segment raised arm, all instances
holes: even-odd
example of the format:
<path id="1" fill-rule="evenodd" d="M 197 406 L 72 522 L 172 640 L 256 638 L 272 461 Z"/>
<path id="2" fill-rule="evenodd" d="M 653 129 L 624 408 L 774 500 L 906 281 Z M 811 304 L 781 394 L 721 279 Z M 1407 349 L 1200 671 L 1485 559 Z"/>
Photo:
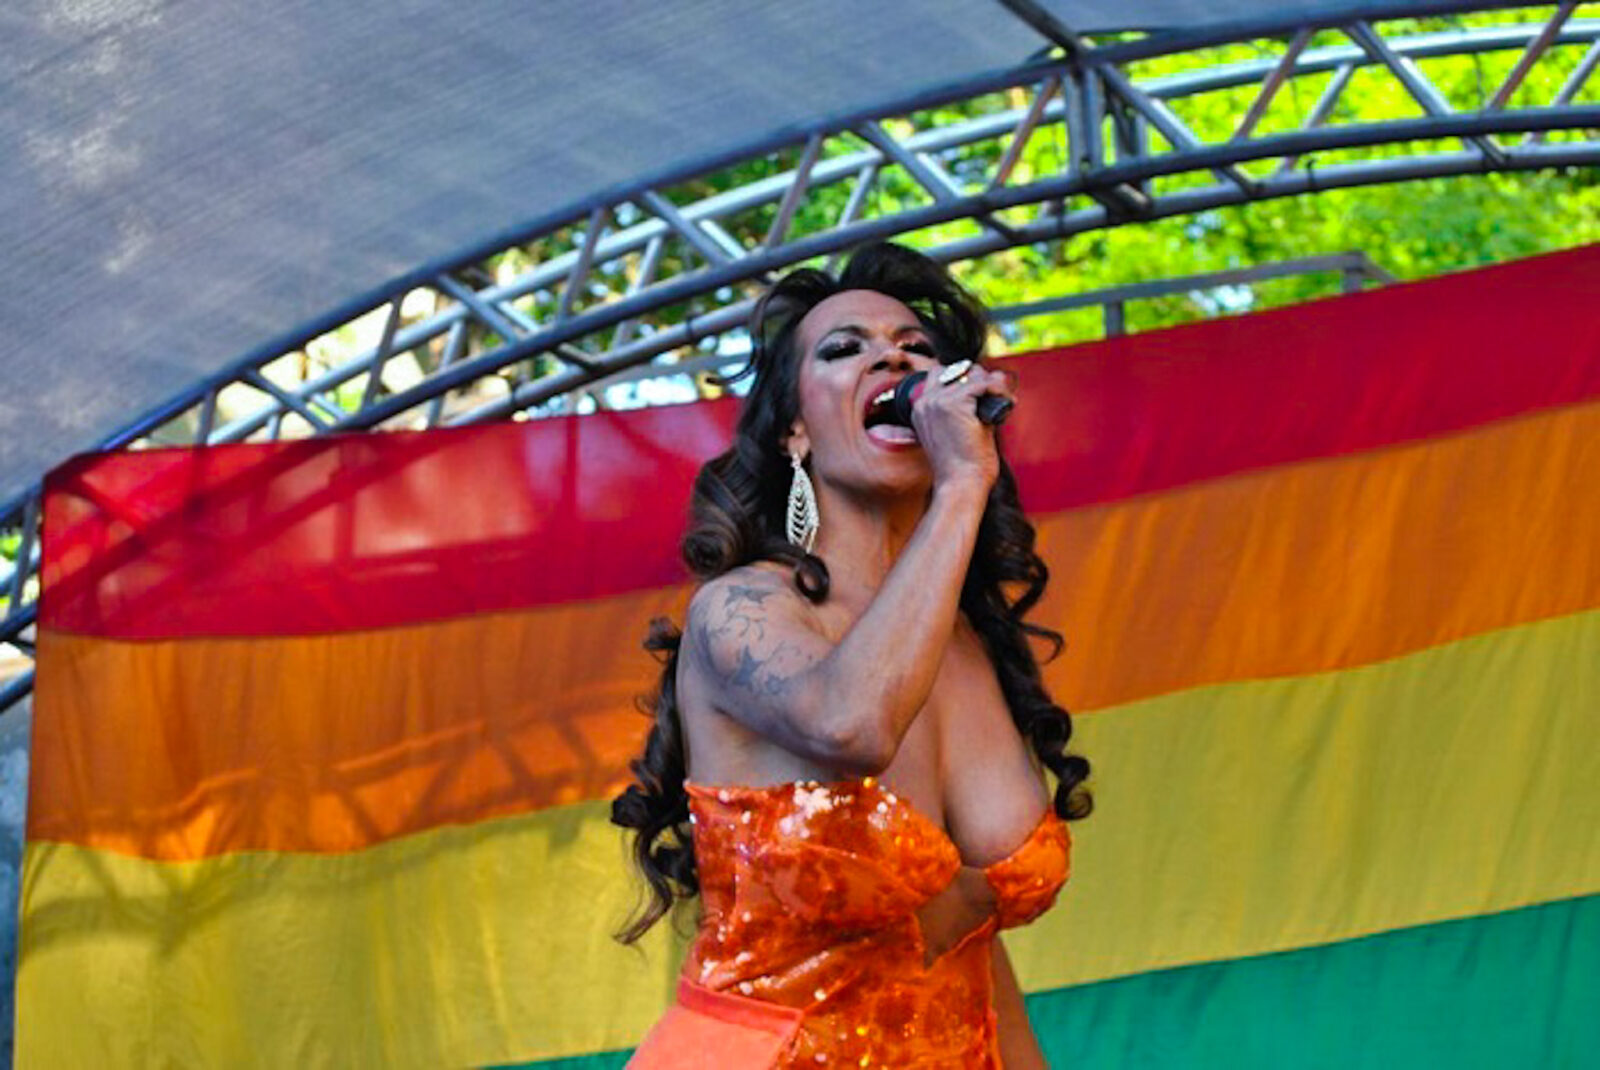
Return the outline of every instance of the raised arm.
<path id="1" fill-rule="evenodd" d="M 982 513 L 985 486 L 955 486 L 938 492 L 869 606 L 836 644 L 822 634 L 809 604 L 781 574 L 745 568 L 704 585 L 690 604 L 686 639 L 689 667 L 702 694 L 722 712 L 797 755 L 852 775 L 878 773 L 891 762 L 907 729 L 927 699 L 955 621 L 960 591 Z"/>
<path id="2" fill-rule="evenodd" d="M 981 424 L 975 414 L 977 396 L 987 392 L 1011 394 L 1009 378 L 976 366 L 964 378 L 947 384 L 929 378 L 912 414 L 917 439 L 931 467 L 931 490 L 924 513 L 864 610 L 836 643 L 823 632 L 813 608 L 782 577 L 758 568 L 743 568 L 705 584 L 690 604 L 686 637 L 690 688 L 723 713 L 800 757 L 851 774 L 879 773 L 893 760 L 901 741 L 929 695 L 954 628 L 960 596 L 998 460 L 992 429 Z"/>

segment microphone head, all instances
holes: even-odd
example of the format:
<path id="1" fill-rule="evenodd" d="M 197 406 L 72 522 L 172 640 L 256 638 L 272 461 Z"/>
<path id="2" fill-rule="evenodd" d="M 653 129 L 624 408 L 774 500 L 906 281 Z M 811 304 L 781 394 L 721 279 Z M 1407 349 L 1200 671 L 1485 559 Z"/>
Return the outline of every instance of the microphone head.
<path id="1" fill-rule="evenodd" d="M 910 374 L 897 384 L 890 406 L 892 417 L 891 422 L 908 427 L 912 426 L 912 410 L 916 399 L 920 394 L 928 374 L 926 371 L 918 371 Z"/>

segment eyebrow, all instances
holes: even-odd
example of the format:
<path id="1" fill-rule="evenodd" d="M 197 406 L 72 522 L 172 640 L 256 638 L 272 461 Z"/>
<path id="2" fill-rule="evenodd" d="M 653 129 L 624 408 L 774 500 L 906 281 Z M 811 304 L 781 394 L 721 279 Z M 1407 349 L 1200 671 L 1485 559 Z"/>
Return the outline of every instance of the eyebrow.
<path id="1" fill-rule="evenodd" d="M 844 324 L 834 328 L 827 332 L 818 339 L 816 344 L 819 346 L 835 333 L 847 333 L 863 339 L 870 333 L 858 324 Z M 927 329 L 919 323 L 901 325 L 891 332 L 891 337 L 898 338 L 908 333 L 916 333 L 928 335 Z"/>

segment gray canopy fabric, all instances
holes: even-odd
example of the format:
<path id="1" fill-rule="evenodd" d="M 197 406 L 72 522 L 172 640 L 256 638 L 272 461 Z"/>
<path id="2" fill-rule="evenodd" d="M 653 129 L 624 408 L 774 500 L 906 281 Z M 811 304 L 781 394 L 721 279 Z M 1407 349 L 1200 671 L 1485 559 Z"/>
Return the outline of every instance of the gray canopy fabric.
<path id="1" fill-rule="evenodd" d="M 785 3 L 715 0 L 545 2 L 393 0 L 380 4 L 195 0 L 12 0 L 0 9 L 0 422 L 0 502 L 8 501 L 69 453 L 92 447 L 179 392 L 319 320 L 332 325 L 387 285 L 543 223 L 573 216 L 598 197 L 738 155 L 825 117 L 853 114 L 1018 64 L 1050 43 L 1022 14 L 1044 10 L 1077 32 L 1126 27 L 1188 28 L 1274 14 L 1380 13 L 1382 5 L 1143 0 L 1004 3 L 999 0 L 807 0 Z"/>

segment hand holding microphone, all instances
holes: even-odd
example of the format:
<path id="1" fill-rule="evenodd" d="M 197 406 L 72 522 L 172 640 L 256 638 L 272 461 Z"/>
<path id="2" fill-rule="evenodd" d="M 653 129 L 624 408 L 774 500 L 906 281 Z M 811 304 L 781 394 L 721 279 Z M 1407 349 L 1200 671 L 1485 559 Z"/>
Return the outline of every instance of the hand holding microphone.
<path id="1" fill-rule="evenodd" d="M 995 426 L 1005 420 L 1014 406 L 1009 376 L 965 360 L 935 370 L 932 382 L 925 371 L 910 374 L 874 401 L 881 406 L 879 420 L 910 427 L 933 467 L 935 485 L 965 483 L 975 479 L 985 495 L 998 473 L 998 459 Z"/>
<path id="2" fill-rule="evenodd" d="M 929 372 L 919 371 L 907 376 L 895 387 L 890 405 L 890 421 L 905 426 L 912 426 L 912 413 L 916 400 L 925 388 Z M 998 426 L 1007 419 L 1015 405 L 1014 399 L 997 394 L 985 393 L 977 397 L 976 414 L 980 422 L 989 426 Z M 947 366 L 939 372 L 938 383 L 945 385 L 961 381 L 974 366 L 970 360 L 963 360 Z"/>

